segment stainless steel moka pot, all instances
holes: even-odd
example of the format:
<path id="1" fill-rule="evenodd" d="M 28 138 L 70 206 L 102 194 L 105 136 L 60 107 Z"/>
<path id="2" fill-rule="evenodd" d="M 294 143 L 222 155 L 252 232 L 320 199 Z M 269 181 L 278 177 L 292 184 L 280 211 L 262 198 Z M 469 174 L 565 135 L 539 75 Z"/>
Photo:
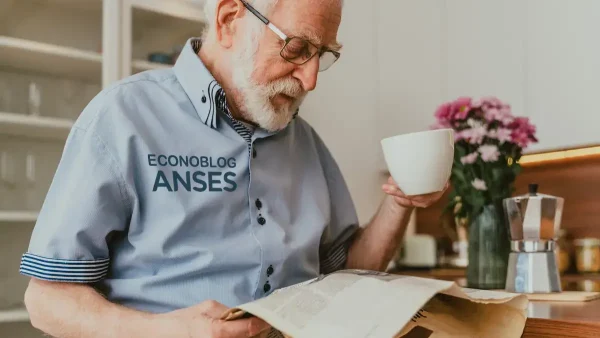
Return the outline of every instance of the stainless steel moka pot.
<path id="1" fill-rule="evenodd" d="M 555 253 L 556 240 L 558 236 L 562 215 L 564 199 L 548 195 L 539 194 L 537 184 L 530 184 L 528 194 L 511 198 L 504 199 L 503 204 L 506 218 L 509 228 L 511 244 L 505 291 L 520 293 L 540 293 L 561 292 L 561 286 Z"/>

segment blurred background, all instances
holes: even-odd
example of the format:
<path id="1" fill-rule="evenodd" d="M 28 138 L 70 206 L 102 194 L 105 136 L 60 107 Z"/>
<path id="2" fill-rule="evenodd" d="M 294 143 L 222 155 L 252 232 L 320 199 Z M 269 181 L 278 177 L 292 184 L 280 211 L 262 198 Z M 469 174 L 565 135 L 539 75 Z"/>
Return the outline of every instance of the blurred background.
<path id="1" fill-rule="evenodd" d="M 475 97 L 493 96 L 510 105 L 515 116 L 527 117 L 536 128 L 539 141 L 528 147 L 519 162 L 524 168 L 515 181 L 516 194 L 525 193 L 530 182 L 539 184 L 539 191 L 566 199 L 562 223 L 568 266 L 560 271 L 576 282 L 581 274 L 593 282 L 600 267 L 579 267 L 577 254 L 588 249 L 600 257 L 600 138 L 599 127 L 600 69 L 600 0 L 346 0 L 339 39 L 344 45 L 340 61 L 320 76 L 317 90 L 309 96 L 300 113 L 319 132 L 335 156 L 350 187 L 362 223 L 367 223 L 383 197 L 380 186 L 389 177 L 379 142 L 384 137 L 429 129 L 436 121 L 434 114 L 439 105 L 462 96 Z M 141 71 L 170 67 L 187 39 L 201 34 L 204 19 L 201 0 L 0 0 L 0 337 L 41 337 L 29 324 L 22 302 L 27 279 L 18 275 L 20 255 L 26 251 L 30 234 L 58 163 L 70 126 L 87 103 L 103 88 L 120 79 Z M 454 215 L 441 213 L 448 200 L 447 195 L 435 206 L 415 212 L 407 233 L 407 241 L 394 263 L 396 269 L 428 269 L 429 273 L 450 269 L 453 276 L 464 274 L 467 239 L 459 233 Z"/>

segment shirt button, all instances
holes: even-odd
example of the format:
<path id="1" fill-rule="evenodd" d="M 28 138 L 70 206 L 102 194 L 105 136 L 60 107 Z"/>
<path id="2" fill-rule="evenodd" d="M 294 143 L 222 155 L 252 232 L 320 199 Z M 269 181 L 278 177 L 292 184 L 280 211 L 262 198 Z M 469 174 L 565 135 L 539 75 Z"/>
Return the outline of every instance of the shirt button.
<path id="1" fill-rule="evenodd" d="M 266 223 L 266 219 L 261 216 L 259 216 L 257 220 L 258 222 L 261 226 L 265 224 Z"/>
<path id="2" fill-rule="evenodd" d="M 254 147 L 252 153 L 253 158 L 256 158 L 257 154 L 256 150 Z"/>
<path id="3" fill-rule="evenodd" d="M 274 273 L 274 269 L 272 265 L 270 265 L 267 270 L 267 276 L 269 277 Z"/>
<path id="4" fill-rule="evenodd" d="M 268 281 L 267 281 L 264 286 L 263 289 L 265 293 L 268 293 L 271 289 L 271 287 Z"/>
<path id="5" fill-rule="evenodd" d="M 256 208 L 260 210 L 262 207 L 262 201 L 261 203 L 260 199 L 256 199 L 255 203 L 256 207 Z"/>

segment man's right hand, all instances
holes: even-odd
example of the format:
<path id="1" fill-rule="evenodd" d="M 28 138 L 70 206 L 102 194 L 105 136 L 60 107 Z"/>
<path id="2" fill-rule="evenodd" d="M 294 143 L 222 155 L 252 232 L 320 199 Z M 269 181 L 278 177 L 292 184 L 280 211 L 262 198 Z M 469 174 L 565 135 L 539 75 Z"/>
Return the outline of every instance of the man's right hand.
<path id="1" fill-rule="evenodd" d="M 173 333 L 184 330 L 187 334 L 185 337 L 212 338 L 240 338 L 259 337 L 266 336 L 271 326 L 262 320 L 256 317 L 236 320 L 232 321 L 225 321 L 220 319 L 223 314 L 229 309 L 226 306 L 215 301 L 206 301 L 197 305 L 187 308 L 178 310 L 160 315 L 170 323 L 174 329 Z"/>

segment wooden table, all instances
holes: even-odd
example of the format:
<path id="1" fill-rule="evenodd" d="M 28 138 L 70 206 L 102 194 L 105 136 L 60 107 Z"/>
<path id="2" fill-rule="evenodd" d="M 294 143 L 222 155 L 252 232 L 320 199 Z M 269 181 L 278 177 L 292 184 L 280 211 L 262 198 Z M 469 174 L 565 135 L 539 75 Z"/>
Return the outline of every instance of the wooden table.
<path id="1" fill-rule="evenodd" d="M 600 299 L 587 302 L 560 302 L 538 301 L 530 301 L 528 309 L 528 317 L 522 338 L 539 338 L 554 337 L 577 338 L 600 337 Z M 461 269 L 435 269 L 433 270 L 404 270 L 394 271 L 394 273 L 447 280 L 453 280 L 462 286 L 466 285 L 465 275 L 465 271 Z M 590 280 L 600 282 L 600 275 L 592 276 L 571 276 L 563 276 L 563 281 L 575 282 L 583 280 Z"/>
<path id="2" fill-rule="evenodd" d="M 532 338 L 551 337 L 600 337 L 600 299 L 587 302 L 551 302 L 531 301 L 529 305 L 528 316 L 524 332 L 522 337 Z"/>

